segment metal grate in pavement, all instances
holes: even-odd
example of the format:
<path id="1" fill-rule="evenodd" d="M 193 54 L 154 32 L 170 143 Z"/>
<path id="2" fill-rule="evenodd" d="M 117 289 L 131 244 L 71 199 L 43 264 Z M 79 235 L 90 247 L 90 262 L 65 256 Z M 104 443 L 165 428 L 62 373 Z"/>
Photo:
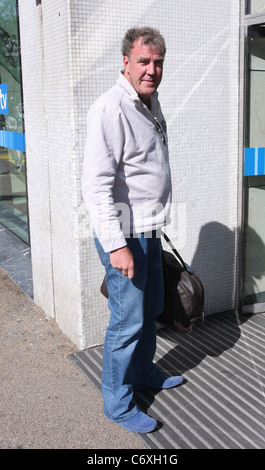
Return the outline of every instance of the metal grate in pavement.
<path id="1" fill-rule="evenodd" d="M 147 448 L 154 449 L 265 449 L 265 313 L 249 317 L 238 317 L 234 311 L 207 317 L 204 324 L 198 324 L 190 335 L 182 334 L 167 328 L 159 330 L 157 336 L 157 349 L 155 359 L 158 365 L 169 375 L 181 373 L 187 381 L 178 388 L 156 392 L 136 392 L 136 400 L 142 409 L 162 423 L 161 428 L 152 433 L 138 436 Z M 103 348 L 99 347 L 68 355 L 70 360 L 93 386 L 100 392 L 100 383 Z"/>

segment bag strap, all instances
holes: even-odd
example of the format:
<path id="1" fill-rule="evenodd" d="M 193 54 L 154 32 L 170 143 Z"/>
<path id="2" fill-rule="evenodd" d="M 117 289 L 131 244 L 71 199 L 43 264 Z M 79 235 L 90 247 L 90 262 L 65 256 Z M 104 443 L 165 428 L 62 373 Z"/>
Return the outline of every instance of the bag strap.
<path id="1" fill-rule="evenodd" d="M 172 243 L 167 235 L 161 230 L 161 233 L 166 241 L 169 245 L 175 255 L 181 263 L 185 270 L 187 270 L 187 265 L 182 258 Z"/>

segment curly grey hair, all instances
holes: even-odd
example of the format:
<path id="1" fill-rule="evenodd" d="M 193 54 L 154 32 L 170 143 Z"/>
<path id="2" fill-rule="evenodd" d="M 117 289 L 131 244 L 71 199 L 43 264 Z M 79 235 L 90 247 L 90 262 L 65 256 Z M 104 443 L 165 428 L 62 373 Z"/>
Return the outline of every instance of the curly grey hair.
<path id="1" fill-rule="evenodd" d="M 149 27 L 136 27 L 130 29 L 126 32 L 125 36 L 122 42 L 122 52 L 123 56 L 130 57 L 131 50 L 133 47 L 135 42 L 142 36 L 142 44 L 149 44 L 156 47 L 161 55 L 165 56 L 166 50 L 165 40 L 158 29 Z"/>

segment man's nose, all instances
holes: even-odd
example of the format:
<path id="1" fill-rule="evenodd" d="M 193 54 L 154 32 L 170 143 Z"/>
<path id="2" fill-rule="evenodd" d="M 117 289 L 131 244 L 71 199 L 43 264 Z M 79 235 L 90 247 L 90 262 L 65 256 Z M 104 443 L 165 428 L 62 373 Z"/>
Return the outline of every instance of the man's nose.
<path id="1" fill-rule="evenodd" d="M 150 61 L 148 65 L 147 72 L 148 75 L 154 75 L 155 73 L 155 66 L 154 62 Z"/>

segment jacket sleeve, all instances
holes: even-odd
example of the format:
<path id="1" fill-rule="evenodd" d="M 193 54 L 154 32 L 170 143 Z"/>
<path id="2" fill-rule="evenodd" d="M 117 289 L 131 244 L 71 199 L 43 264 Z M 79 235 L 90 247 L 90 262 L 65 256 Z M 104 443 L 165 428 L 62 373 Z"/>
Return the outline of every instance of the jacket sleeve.
<path id="1" fill-rule="evenodd" d="M 126 241 L 123 233 L 121 229 L 113 198 L 113 188 L 115 181 L 116 173 L 123 151 L 123 133 L 122 124 L 118 115 L 109 114 L 103 109 L 97 109 L 95 110 L 90 110 L 87 116 L 87 135 L 84 154 L 82 185 L 82 194 L 88 210 L 93 228 L 105 252 L 114 250 L 126 245 Z"/>

